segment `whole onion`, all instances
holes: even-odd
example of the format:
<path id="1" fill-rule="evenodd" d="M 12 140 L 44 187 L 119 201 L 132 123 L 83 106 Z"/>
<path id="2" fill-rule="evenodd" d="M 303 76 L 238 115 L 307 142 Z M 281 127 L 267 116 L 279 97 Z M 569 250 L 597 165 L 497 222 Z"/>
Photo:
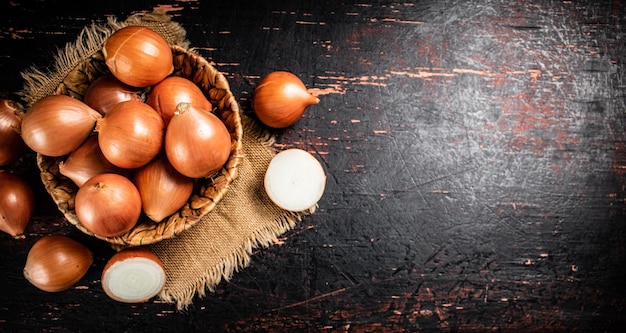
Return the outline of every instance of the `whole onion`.
<path id="1" fill-rule="evenodd" d="M 103 117 L 98 112 L 81 101 L 65 95 L 50 95 L 40 99 L 28 109 L 23 117 L 21 125 L 21 135 L 25 143 L 34 151 L 43 155 L 56 157 L 68 154 L 80 146 L 92 132 L 97 120 Z"/>
<path id="2" fill-rule="evenodd" d="M 165 79 L 153 87 L 146 100 L 146 103 L 154 108 L 163 117 L 166 124 L 167 124 L 176 111 L 177 105 L 183 102 L 188 103 L 198 108 L 211 111 L 212 106 L 199 87 L 189 80 L 185 78 L 176 76 L 172 76 Z"/>
<path id="3" fill-rule="evenodd" d="M 179 103 L 177 111 L 171 119 L 165 134 L 165 150 L 168 160 L 177 171 L 190 178 L 199 178 L 211 176 L 223 166 L 230 156 L 231 144 L 231 139 L 229 131 L 221 120 L 211 112 L 197 108 L 187 103 Z"/>
<path id="4" fill-rule="evenodd" d="M 132 169 L 140 167 L 146 164 L 159 154 L 163 146 L 164 122 L 161 116 L 151 107 L 145 103 L 135 100 L 131 100 L 119 103 L 110 110 L 103 118 L 98 120 L 95 130 L 98 134 L 98 141 L 101 151 L 108 161 L 121 168 Z"/>
<path id="5" fill-rule="evenodd" d="M 7 171 L 0 170 L 0 230 L 5 232 L 17 239 L 24 238 L 23 234 L 30 221 L 35 208 L 33 191 L 28 183 L 20 177 Z"/>
<path id="6" fill-rule="evenodd" d="M 81 243 L 66 236 L 60 235 L 48 235 L 38 240 L 30 249 L 23 271 L 24 277 L 33 285 L 42 290 L 49 292 L 59 292 L 68 289 L 78 282 L 86 273 L 93 262 L 93 254 L 91 250 Z"/>
<path id="7" fill-rule="evenodd" d="M 81 186 L 75 196 L 75 209 L 78 220 L 86 229 L 99 236 L 108 237 L 112 237 L 119 236 L 129 231 L 137 222 L 141 214 L 141 199 L 138 190 L 130 180 L 123 176 L 117 174 L 105 173 L 93 177 Z"/>
<path id="8" fill-rule="evenodd" d="M 306 87 L 302 81 L 295 75 L 289 72 L 281 71 L 276 71 L 264 76 L 255 89 L 253 97 L 253 109 L 256 115 L 261 122 L 266 125 L 273 128 L 284 128 L 292 125 L 300 119 L 308 106 L 319 103 L 319 99 L 308 92 Z"/>
<path id="9" fill-rule="evenodd" d="M 18 109 L 13 101 L 6 99 L 0 99 L 0 166 L 5 166 L 13 162 L 23 155 L 27 148 L 20 135 L 21 120 Z"/>
<path id="10" fill-rule="evenodd" d="M 131 86 L 138 87 L 148 87 L 156 84 L 173 72 L 173 56 L 169 45 L 165 39 L 158 33 L 148 27 L 140 26 L 128 26 L 115 31 L 112 35 L 107 38 L 102 50 L 105 60 L 107 66 L 115 77 L 121 81 Z"/>
<path id="11" fill-rule="evenodd" d="M 100 149 L 98 142 L 98 136 L 92 135 L 79 147 L 70 154 L 65 161 L 59 162 L 59 173 L 71 179 L 76 185 L 80 187 L 89 179 L 96 175 L 104 173 L 117 173 L 129 177 L 131 170 L 120 168 L 114 165 L 105 158 Z"/>
<path id="12" fill-rule="evenodd" d="M 87 89 L 83 98 L 83 102 L 102 114 L 105 115 L 112 107 L 121 102 L 131 100 L 141 100 L 141 90 L 123 83 L 113 76 L 109 74 L 100 77 L 91 83 Z"/>
<path id="13" fill-rule="evenodd" d="M 156 222 L 159 222 L 174 213 L 183 206 L 188 200 L 192 192 L 194 184 L 193 179 L 186 177 L 174 169 L 164 155 L 160 155 L 148 164 L 136 170 L 133 177 L 133 182 L 136 186 L 140 194 L 142 201 L 142 208 L 147 217 Z"/>

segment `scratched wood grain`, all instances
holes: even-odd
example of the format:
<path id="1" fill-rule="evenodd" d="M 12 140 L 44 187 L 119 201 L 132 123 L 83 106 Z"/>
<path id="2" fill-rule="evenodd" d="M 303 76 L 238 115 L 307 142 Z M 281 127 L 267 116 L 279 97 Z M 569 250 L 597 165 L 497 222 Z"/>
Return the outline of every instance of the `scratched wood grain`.
<path id="1" fill-rule="evenodd" d="M 108 299 L 99 288 L 99 274 L 112 250 L 83 236 L 68 226 L 39 186 L 32 158 L 11 167 L 27 176 L 38 192 L 39 206 L 24 242 L 1 237 L 0 327 L 18 331 L 160 330 L 373 332 L 378 331 L 615 331 L 626 323 L 625 248 L 626 184 L 626 66 L 626 4 L 619 1 L 464 1 L 257 2 L 236 0 L 215 4 L 187 1 L 106 2 L 83 8 L 66 1 L 13 1 L 0 12 L 0 94 L 13 97 L 20 86 L 19 71 L 31 64 L 48 64 L 56 47 L 72 40 L 83 25 L 106 20 L 107 14 L 124 17 L 136 11 L 165 10 L 186 27 L 192 45 L 226 75 L 245 112 L 252 115 L 250 103 L 256 83 L 271 70 L 293 71 L 320 99 L 293 128 L 277 131 L 277 149 L 299 147 L 318 155 L 330 177 L 319 210 L 269 248 L 255 251 L 251 265 L 180 314 L 158 300 L 139 305 L 118 304 Z M 66 233 L 85 241 L 97 252 L 95 265 L 75 288 L 59 294 L 39 293 L 20 276 L 25 256 L 33 241 L 47 233 Z"/>

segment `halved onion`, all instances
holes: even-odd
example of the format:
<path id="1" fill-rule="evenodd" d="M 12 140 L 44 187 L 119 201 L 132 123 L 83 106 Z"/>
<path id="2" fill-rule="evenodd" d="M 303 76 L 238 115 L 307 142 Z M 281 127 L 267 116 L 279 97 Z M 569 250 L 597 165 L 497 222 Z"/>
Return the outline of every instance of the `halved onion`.
<path id="1" fill-rule="evenodd" d="M 264 180 L 265 189 L 270 199 L 278 206 L 286 210 L 295 212 L 307 210 L 315 206 L 322 196 L 325 190 L 326 178 L 324 170 L 319 161 L 311 154 L 301 149 L 293 148 L 281 152 L 274 156 L 270 162 Z"/>
<path id="2" fill-rule="evenodd" d="M 164 288 L 166 281 L 166 273 L 163 264 L 156 254 L 144 247 L 135 247 L 133 248 L 127 248 L 118 252 L 112 256 L 104 267 L 101 279 L 102 288 L 107 295 L 114 300 L 125 303 L 140 303 L 145 302 L 157 295 Z"/>

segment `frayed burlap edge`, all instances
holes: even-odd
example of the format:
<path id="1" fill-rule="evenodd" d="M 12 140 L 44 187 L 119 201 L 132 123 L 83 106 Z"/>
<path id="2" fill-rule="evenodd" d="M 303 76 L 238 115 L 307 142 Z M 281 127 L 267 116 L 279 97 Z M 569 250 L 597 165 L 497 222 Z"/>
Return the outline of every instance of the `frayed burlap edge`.
<path id="1" fill-rule="evenodd" d="M 223 281 L 229 281 L 233 275 L 249 265 L 253 253 L 256 249 L 265 248 L 277 243 L 280 236 L 291 229 L 306 216 L 314 213 L 318 205 L 316 205 L 302 212 L 293 212 L 277 209 L 280 213 L 275 218 L 273 223 L 267 223 L 247 236 L 246 241 L 241 243 L 228 255 L 220 258 L 218 264 L 205 269 L 203 275 L 193 282 L 189 281 L 188 287 L 177 292 L 171 290 L 166 287 L 157 297 L 162 301 L 168 303 L 175 303 L 178 311 L 184 311 L 191 305 L 195 297 L 205 297 L 209 293 L 214 292 L 217 285 Z M 242 123 L 246 139 L 251 139 L 256 141 L 274 156 L 275 152 L 274 146 L 275 138 L 273 133 L 269 131 L 253 119 L 242 115 Z M 151 246 L 157 246 L 161 244 L 155 244 Z M 240 180 L 235 178 L 234 182 Z"/>
<path id="2" fill-rule="evenodd" d="M 18 92 L 27 107 L 45 96 L 53 95 L 65 77 L 78 65 L 86 61 L 101 50 L 107 38 L 114 32 L 126 26 L 139 25 L 149 27 L 158 32 L 172 45 L 177 45 L 187 49 L 190 43 L 186 40 L 186 32 L 180 24 L 171 20 L 170 16 L 162 12 L 137 13 L 120 22 L 114 17 L 107 17 L 107 23 L 102 25 L 94 23 L 84 28 L 79 34 L 77 40 L 66 44 L 64 48 L 58 49 L 53 61 L 54 67 L 46 69 L 33 66 L 21 72 L 24 85 L 22 91 Z"/>

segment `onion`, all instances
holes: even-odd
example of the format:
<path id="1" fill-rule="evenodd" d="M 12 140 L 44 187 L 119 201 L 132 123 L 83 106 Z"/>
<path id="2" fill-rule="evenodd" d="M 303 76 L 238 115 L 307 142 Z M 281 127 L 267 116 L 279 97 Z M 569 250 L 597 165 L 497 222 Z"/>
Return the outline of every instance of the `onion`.
<path id="1" fill-rule="evenodd" d="M 176 111 L 177 105 L 182 102 L 189 103 L 195 107 L 205 110 L 212 110 L 212 106 L 199 87 L 189 80 L 185 78 L 176 76 L 172 76 L 165 79 L 153 87 L 147 98 L 146 103 L 154 108 L 163 118 L 167 125 Z"/>
<path id="2" fill-rule="evenodd" d="M 106 64 L 109 69 L 114 76 L 121 81 L 131 86 L 138 87 L 148 87 L 156 84 L 173 72 L 173 59 L 172 52 L 168 43 L 161 35 L 148 27 L 138 26 L 128 26 L 114 32 L 106 41 L 102 50 Z"/>
<path id="3" fill-rule="evenodd" d="M 163 146 L 164 122 L 160 115 L 151 107 L 145 103 L 134 100 L 119 103 L 108 112 L 102 119 L 98 120 L 96 127 L 100 149 L 108 161 L 121 168 L 132 169 L 140 167 L 146 164 L 159 154 Z"/>
<path id="4" fill-rule="evenodd" d="M 107 160 L 102 153 L 98 144 L 98 136 L 92 135 L 79 147 L 70 154 L 66 160 L 59 163 L 59 173 L 71 179 L 76 185 L 80 187 L 88 180 L 94 176 L 104 173 L 115 173 L 123 175 L 127 177 L 130 176 L 130 170 L 117 167 Z"/>
<path id="5" fill-rule="evenodd" d="M 174 213 L 186 203 L 192 192 L 194 183 L 192 179 L 184 176 L 174 169 L 164 155 L 160 155 L 148 164 L 136 170 L 134 175 L 133 182 L 137 188 L 141 197 L 143 210 L 147 217 L 158 223 L 168 216 Z"/>
<path id="6" fill-rule="evenodd" d="M 141 214 L 141 199 L 138 191 L 132 182 L 123 176 L 116 174 L 107 173 L 94 176 L 81 186 L 75 196 L 75 209 L 77 217 L 81 224 L 88 230 L 96 235 L 106 237 L 112 237 L 119 236 L 129 231 L 137 222 Z"/>
<path id="7" fill-rule="evenodd" d="M 22 119 L 21 128 L 21 135 L 25 143 L 34 151 L 43 155 L 56 157 L 66 155 L 80 146 L 91 133 L 97 120 L 103 117 L 98 112 L 77 99 L 64 95 L 50 95 L 40 99 L 29 108 Z"/>
<path id="8" fill-rule="evenodd" d="M 254 91 L 253 104 L 253 110 L 260 121 L 267 126 L 275 128 L 284 128 L 292 125 L 300 119 L 308 106 L 320 103 L 319 99 L 308 92 L 303 82 L 295 75 L 289 72 L 281 71 L 276 71 L 265 76 L 259 83 Z"/>
<path id="9" fill-rule="evenodd" d="M 34 211 L 34 195 L 32 189 L 25 180 L 18 176 L 5 171 L 0 170 L 0 230 L 7 233 L 17 239 L 25 238 L 23 234 L 31 218 Z"/>
<path id="10" fill-rule="evenodd" d="M 174 168 L 182 174 L 191 178 L 199 178 L 211 176 L 223 166 L 230 156 L 231 144 L 231 139 L 229 131 L 221 120 L 211 112 L 197 108 L 187 103 L 180 103 L 166 130 L 165 139 L 165 151 L 168 159 Z"/>
<path id="11" fill-rule="evenodd" d="M 42 290 L 49 292 L 57 292 L 69 289 L 83 277 L 93 262 L 93 254 L 91 250 L 82 244 L 66 236 L 60 235 L 48 235 L 38 240 L 29 251 L 23 272 L 24 277 L 33 285 Z"/>
<path id="12" fill-rule="evenodd" d="M 139 303 L 147 301 L 161 292 L 165 285 L 166 279 L 166 273 L 162 261 L 151 251 L 143 247 L 126 248 L 118 252 L 112 256 L 104 267 L 101 279 L 102 288 L 107 295 L 114 300 L 125 303 Z"/>
<path id="13" fill-rule="evenodd" d="M 91 107 L 103 115 L 105 115 L 112 107 L 121 102 L 131 100 L 141 100 L 140 93 L 140 89 L 124 84 L 112 75 L 105 75 L 93 81 L 87 89 L 83 98 L 83 102 Z"/>
<path id="14" fill-rule="evenodd" d="M 286 210 L 295 212 L 302 211 L 314 207 L 323 195 L 325 188 L 326 178 L 324 170 L 318 160 L 312 154 L 300 149 L 293 148 L 281 152 L 274 156 L 270 162 L 264 180 L 264 184 L 266 192 L 272 201 L 278 206 Z"/>
<path id="15" fill-rule="evenodd" d="M 5 166 L 13 162 L 23 155 L 26 150 L 26 146 L 20 135 L 21 119 L 14 102 L 10 100 L 0 98 L 0 166 Z"/>

